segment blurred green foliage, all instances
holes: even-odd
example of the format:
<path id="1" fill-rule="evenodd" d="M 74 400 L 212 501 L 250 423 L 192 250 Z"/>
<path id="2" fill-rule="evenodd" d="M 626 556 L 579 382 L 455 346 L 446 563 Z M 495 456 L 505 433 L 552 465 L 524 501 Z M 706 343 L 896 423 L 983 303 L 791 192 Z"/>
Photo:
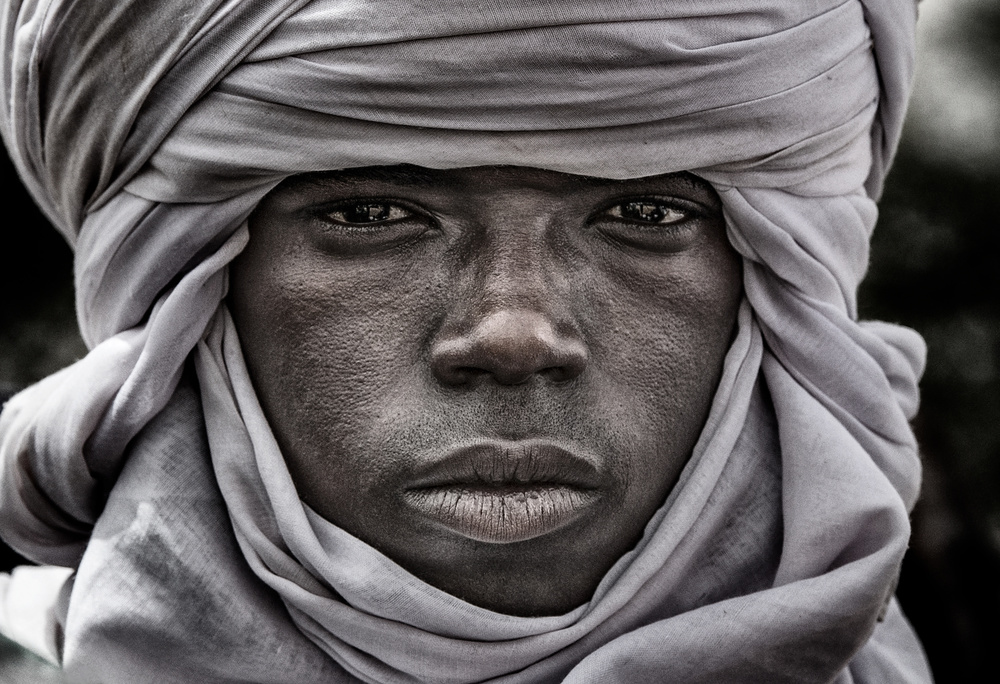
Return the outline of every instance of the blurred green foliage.
<path id="1" fill-rule="evenodd" d="M 900 600 L 923 641 L 939 683 L 994 681 L 1000 669 L 1000 476 L 1000 158 L 987 152 L 1000 149 L 1000 140 L 985 140 L 989 146 L 971 155 L 946 148 L 958 125 L 936 111 L 922 112 L 932 120 L 909 125 L 881 204 L 881 217 L 873 238 L 870 272 L 860 291 L 861 316 L 899 322 L 920 331 L 928 345 L 928 365 L 922 384 L 922 406 L 915 425 L 925 466 L 924 490 L 913 516 L 914 532 L 899 589 Z M 946 38 L 944 57 L 965 60 L 990 91 L 977 94 L 1000 101 L 1000 2 L 976 2 L 967 14 L 955 14 Z M 937 83 L 945 97 L 963 84 Z M 981 121 L 988 112 L 971 112 Z M 943 132 L 939 140 L 932 139 L 934 130 Z"/>
<path id="2" fill-rule="evenodd" d="M 928 344 L 928 367 L 922 383 L 922 407 L 916 425 L 925 464 L 924 491 L 914 515 L 914 534 L 899 590 L 900 599 L 923 640 L 939 682 L 987 682 L 986 673 L 1000 671 L 1000 626 L 1000 458 L 1000 191 L 1000 166 L 975 170 L 948 167 L 925 158 L 917 141 L 907 141 L 900 153 L 882 203 L 882 215 L 873 239 L 871 268 L 860 294 L 862 316 L 903 323 L 920 331 Z"/>
<path id="3" fill-rule="evenodd" d="M 72 254 L 66 243 L 41 214 L 21 185 L 5 152 L 0 158 L 0 181 L 5 189 L 4 213 L 7 217 L 0 232 L 0 313 L 0 395 L 8 394 L 53 372 L 81 357 L 86 351 L 76 327 L 73 298 Z"/>

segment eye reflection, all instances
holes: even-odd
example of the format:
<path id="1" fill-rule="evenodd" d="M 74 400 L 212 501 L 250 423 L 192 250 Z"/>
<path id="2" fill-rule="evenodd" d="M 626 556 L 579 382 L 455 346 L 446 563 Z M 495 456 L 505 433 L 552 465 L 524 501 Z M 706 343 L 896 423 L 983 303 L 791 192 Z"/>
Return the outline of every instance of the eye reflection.
<path id="1" fill-rule="evenodd" d="M 676 208 L 664 203 L 647 200 L 632 200 L 613 206 L 608 210 L 608 214 L 613 217 L 624 220 L 652 224 L 667 225 L 681 222 L 689 218 L 688 212 Z"/>
<path id="2" fill-rule="evenodd" d="M 327 218 L 336 223 L 348 225 L 367 225 L 383 223 L 409 217 L 412 213 L 400 206 L 385 202 L 373 201 L 360 201 L 349 204 L 342 205 L 325 214 Z"/>

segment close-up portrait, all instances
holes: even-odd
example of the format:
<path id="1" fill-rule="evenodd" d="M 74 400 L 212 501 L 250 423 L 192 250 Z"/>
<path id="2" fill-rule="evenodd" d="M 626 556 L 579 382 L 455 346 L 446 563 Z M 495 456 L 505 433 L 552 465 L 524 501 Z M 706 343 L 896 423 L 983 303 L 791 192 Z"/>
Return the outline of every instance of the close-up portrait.
<path id="1" fill-rule="evenodd" d="M 1000 160 L 1000 8 L 989 0 L 1 0 L 0 5 L 0 112 L 7 205 L 0 282 L 0 684 L 476 684 L 732 683 L 919 684 L 986 681 L 998 671 L 1000 587 L 1000 278 L 995 271 Z"/>

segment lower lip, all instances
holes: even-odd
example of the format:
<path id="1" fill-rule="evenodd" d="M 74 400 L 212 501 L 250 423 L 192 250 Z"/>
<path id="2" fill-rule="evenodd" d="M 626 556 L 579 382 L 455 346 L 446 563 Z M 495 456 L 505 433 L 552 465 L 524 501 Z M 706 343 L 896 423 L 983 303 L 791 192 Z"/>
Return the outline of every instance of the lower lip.
<path id="1" fill-rule="evenodd" d="M 476 541 L 495 544 L 507 544 L 528 540 L 548 534 L 568 525 L 585 513 L 598 499 L 596 492 L 557 484 L 534 485 L 525 483 L 508 487 L 484 487 L 480 484 L 470 485 L 457 484 L 407 491 L 405 496 L 409 505 L 428 518 L 463 536 Z"/>

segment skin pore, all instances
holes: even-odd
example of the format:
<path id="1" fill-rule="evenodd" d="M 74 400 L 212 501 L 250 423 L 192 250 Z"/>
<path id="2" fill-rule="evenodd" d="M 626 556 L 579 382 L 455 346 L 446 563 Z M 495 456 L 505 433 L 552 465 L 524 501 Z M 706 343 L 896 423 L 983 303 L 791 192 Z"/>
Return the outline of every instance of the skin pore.
<path id="1" fill-rule="evenodd" d="M 618 181 L 519 167 L 479 167 L 443 170 L 400 165 L 294 176 L 267 195 L 250 218 L 250 243 L 231 268 L 230 305 L 251 377 L 303 501 L 320 515 L 373 546 L 421 579 L 467 601 L 498 612 L 525 616 L 562 614 L 586 602 L 607 570 L 641 538 L 647 522 L 669 493 L 703 426 L 734 328 L 742 288 L 740 260 L 727 242 L 720 200 L 710 185 L 686 173 Z"/>

